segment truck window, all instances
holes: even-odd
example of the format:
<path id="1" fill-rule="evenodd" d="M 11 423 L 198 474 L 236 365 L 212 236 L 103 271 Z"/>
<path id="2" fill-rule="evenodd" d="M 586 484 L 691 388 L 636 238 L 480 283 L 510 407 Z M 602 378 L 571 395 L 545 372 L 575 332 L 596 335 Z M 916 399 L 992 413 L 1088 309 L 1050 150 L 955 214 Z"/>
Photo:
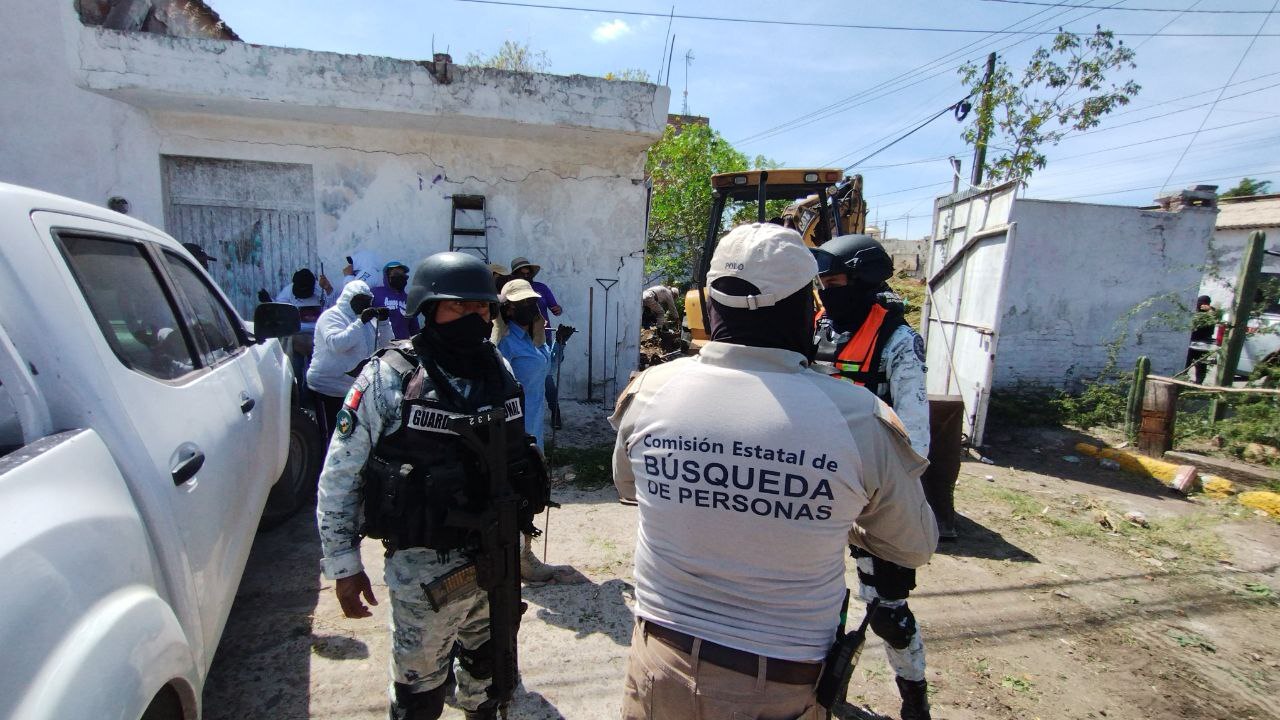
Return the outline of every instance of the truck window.
<path id="1" fill-rule="evenodd" d="M 231 312 L 221 301 L 191 264 L 176 254 L 166 250 L 163 254 L 171 274 L 181 293 L 186 297 L 194 316 L 186 319 L 195 334 L 206 364 L 212 365 L 234 355 L 240 349 L 240 341 Z"/>
<path id="2" fill-rule="evenodd" d="M 106 340 L 119 360 L 130 369 L 161 379 L 174 379 L 192 371 L 196 365 L 173 308 L 150 261 L 146 258 L 140 245 L 129 241 L 97 237 L 81 237 L 60 233 L 59 237 L 74 275 Z"/>

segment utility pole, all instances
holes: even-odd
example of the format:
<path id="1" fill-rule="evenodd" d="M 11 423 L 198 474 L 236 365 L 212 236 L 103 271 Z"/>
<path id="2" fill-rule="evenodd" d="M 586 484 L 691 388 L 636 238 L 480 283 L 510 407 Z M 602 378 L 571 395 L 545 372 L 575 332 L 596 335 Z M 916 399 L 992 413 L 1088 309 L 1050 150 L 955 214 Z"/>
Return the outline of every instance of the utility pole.
<path id="1" fill-rule="evenodd" d="M 689 67 L 694 59 L 694 57 L 690 48 L 686 53 L 685 58 L 685 79 L 683 96 L 682 115 L 689 115 L 688 100 L 688 75 Z"/>
<path id="2" fill-rule="evenodd" d="M 987 145 L 989 138 L 989 126 L 990 118 L 986 116 L 989 111 L 988 104 L 997 55 L 993 51 L 987 58 L 986 70 L 982 86 L 982 96 L 978 105 L 978 136 L 975 144 L 974 161 L 970 183 L 974 186 L 980 185 L 982 181 Z"/>
<path id="3" fill-rule="evenodd" d="M 956 194 L 959 190 L 960 175 L 961 169 L 961 160 L 953 156 L 948 159 L 950 163 L 953 171 L 952 188 L 952 194 Z"/>
<path id="4" fill-rule="evenodd" d="M 1218 368 L 1216 384 L 1221 387 L 1232 387 L 1235 373 L 1248 331 L 1248 323 L 1254 297 L 1260 278 L 1266 238 L 1266 234 L 1255 230 L 1249 236 L 1236 285 L 1236 292 L 1230 328 L 1224 346 L 1224 353 Z M 1226 404 L 1216 395 L 1212 405 L 1212 419 L 1221 419 Z"/>

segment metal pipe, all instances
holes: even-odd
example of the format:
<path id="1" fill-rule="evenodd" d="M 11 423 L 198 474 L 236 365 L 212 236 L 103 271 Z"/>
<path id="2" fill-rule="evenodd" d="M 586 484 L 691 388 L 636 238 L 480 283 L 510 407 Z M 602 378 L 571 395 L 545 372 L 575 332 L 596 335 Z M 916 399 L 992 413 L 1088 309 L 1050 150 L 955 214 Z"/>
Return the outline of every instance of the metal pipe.
<path id="1" fill-rule="evenodd" d="M 758 214 L 757 222 L 763 223 L 767 220 L 766 215 L 767 183 L 768 171 L 761 171 L 760 176 L 757 195 L 758 209 L 757 216 Z"/>
<path id="2" fill-rule="evenodd" d="M 588 350 L 587 401 L 593 400 L 593 361 L 594 339 L 594 286 L 589 286 L 589 302 L 588 339 Z"/>

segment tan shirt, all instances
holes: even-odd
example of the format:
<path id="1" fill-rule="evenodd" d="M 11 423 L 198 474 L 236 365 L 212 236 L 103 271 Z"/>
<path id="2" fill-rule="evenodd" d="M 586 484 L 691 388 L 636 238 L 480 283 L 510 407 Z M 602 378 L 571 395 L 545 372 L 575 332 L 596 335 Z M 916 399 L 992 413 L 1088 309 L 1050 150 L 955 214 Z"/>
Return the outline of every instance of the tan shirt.
<path id="1" fill-rule="evenodd" d="M 844 591 L 845 545 L 850 542 L 903 566 L 916 567 L 927 562 L 937 543 L 937 528 L 917 477 L 927 463 L 913 451 L 894 412 L 863 388 L 811 371 L 797 352 L 710 342 L 698 357 L 657 366 L 639 375 L 625 390 L 611 421 L 618 432 L 613 462 L 614 480 L 621 497 L 638 501 L 640 515 L 635 561 L 637 615 L 712 642 L 771 657 L 798 660 L 820 660 L 831 643 Z"/>

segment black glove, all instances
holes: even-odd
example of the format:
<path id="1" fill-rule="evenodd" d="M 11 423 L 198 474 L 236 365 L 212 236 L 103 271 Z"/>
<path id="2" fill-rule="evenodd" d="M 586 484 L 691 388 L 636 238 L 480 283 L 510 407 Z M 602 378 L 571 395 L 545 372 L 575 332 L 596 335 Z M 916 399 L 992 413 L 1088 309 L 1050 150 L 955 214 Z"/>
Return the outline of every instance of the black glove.
<path id="1" fill-rule="evenodd" d="M 265 303 L 272 302 L 272 298 L 268 292 L 268 291 L 264 289 L 260 289 L 257 294 L 258 302 Z"/>
<path id="2" fill-rule="evenodd" d="M 555 340 L 557 344 L 563 344 L 576 332 L 576 328 L 569 325 L 562 324 L 557 327 L 555 333 Z"/>
<path id="3" fill-rule="evenodd" d="M 360 320 L 366 323 L 371 322 L 378 314 L 378 308 L 370 307 L 362 311 L 360 315 Z"/>

